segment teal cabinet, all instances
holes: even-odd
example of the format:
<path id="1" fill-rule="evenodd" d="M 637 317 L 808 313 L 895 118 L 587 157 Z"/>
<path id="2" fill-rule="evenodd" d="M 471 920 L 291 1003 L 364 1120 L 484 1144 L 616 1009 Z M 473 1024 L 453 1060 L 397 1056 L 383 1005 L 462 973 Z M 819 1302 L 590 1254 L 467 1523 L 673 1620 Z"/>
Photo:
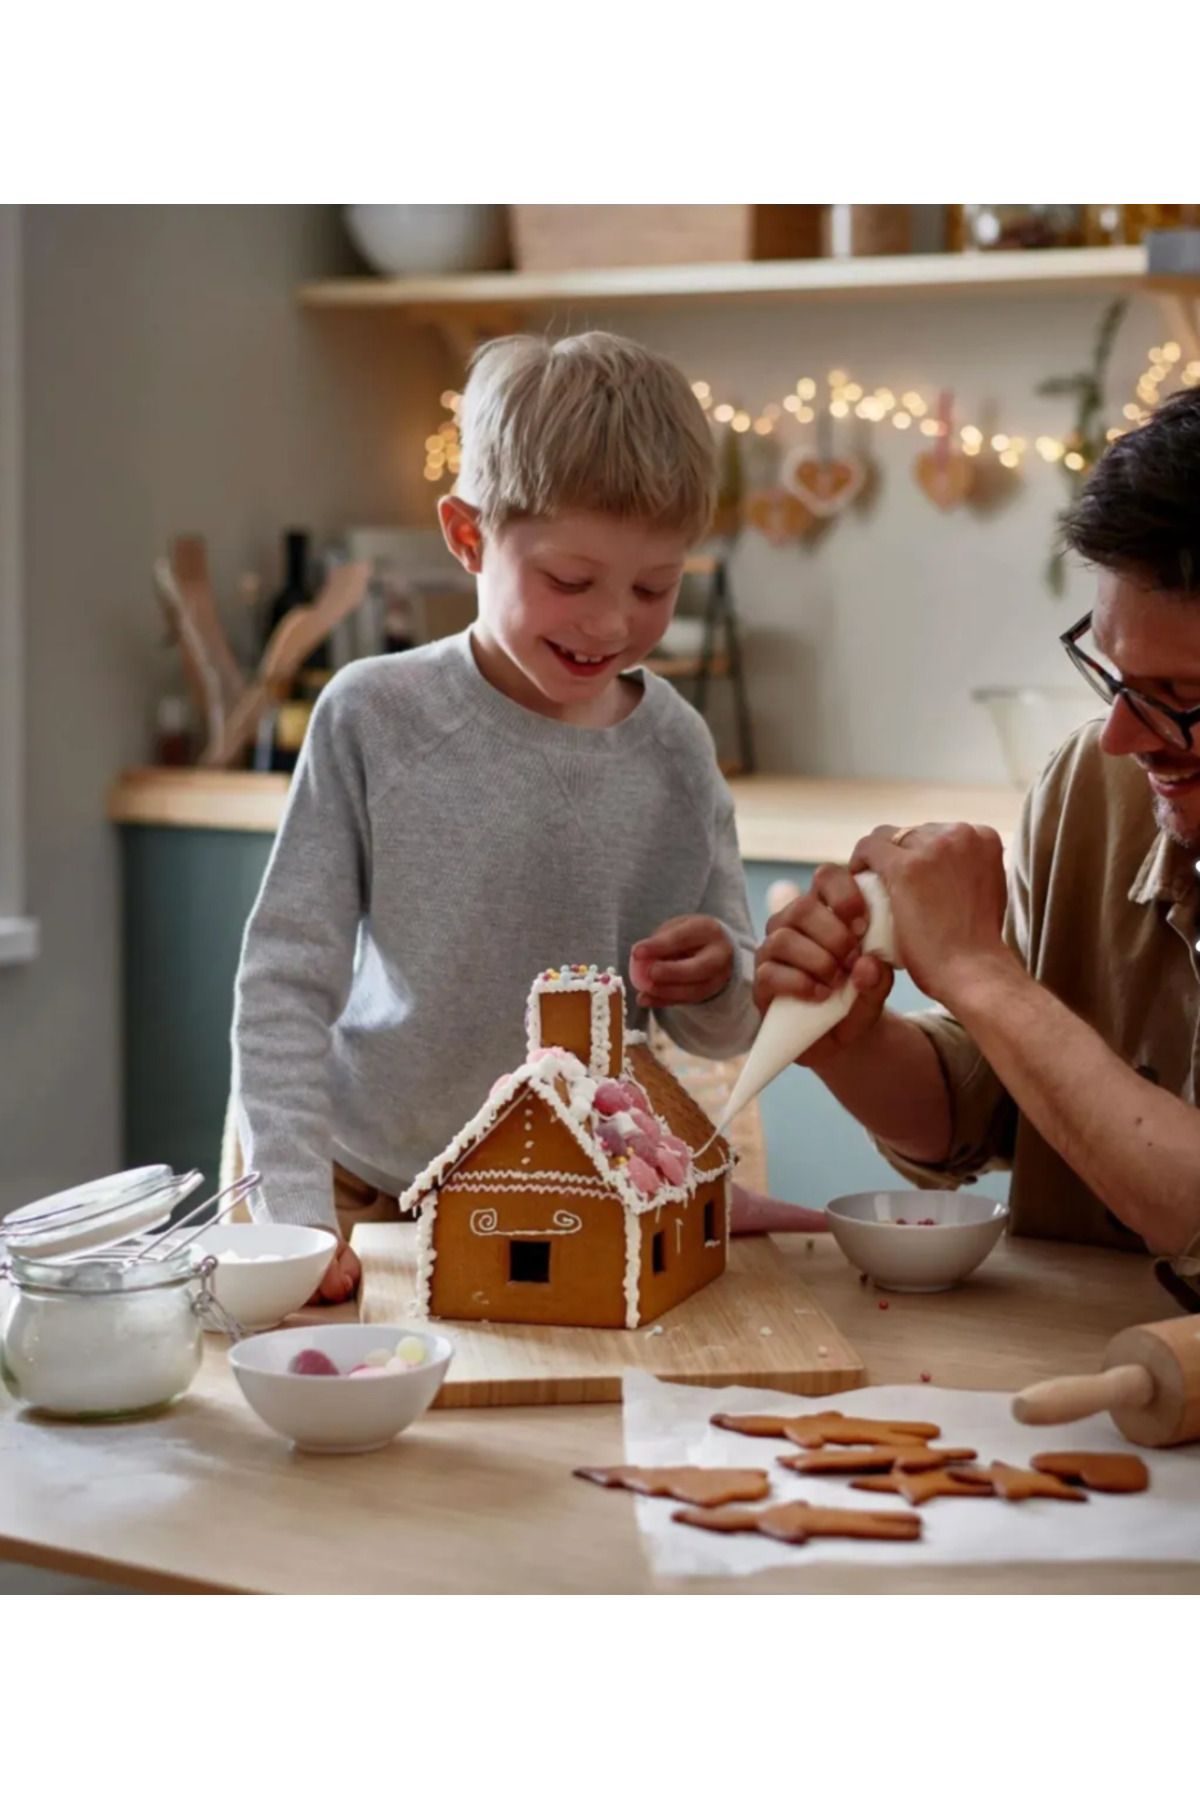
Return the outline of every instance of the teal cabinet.
<path id="1" fill-rule="evenodd" d="M 784 1072 L 760 1097 L 772 1191 L 777 1197 L 818 1208 L 839 1194 L 908 1185 L 874 1149 L 867 1135 L 810 1071 L 794 1067 Z M 806 888 L 815 870 L 808 866 L 759 862 L 746 865 L 753 921 L 759 937 L 764 931 L 768 914 L 766 895 L 770 884 L 779 879 L 789 879 Z M 896 978 L 890 1004 L 901 1012 L 921 1011 L 931 1004 L 902 972 Z M 976 1190 L 1006 1198 L 1009 1175 L 996 1173 L 979 1178 Z"/>
<path id="2" fill-rule="evenodd" d="M 164 1161 L 177 1169 L 200 1168 L 211 1182 L 216 1179 L 230 1079 L 230 1033 L 234 984 L 245 923 L 259 887 L 274 839 L 268 833 L 131 825 L 122 827 L 124 993 L 125 1165 Z"/>
<path id="3" fill-rule="evenodd" d="M 234 983 L 244 927 L 270 855 L 270 832 L 126 824 L 121 831 L 124 887 L 125 1164 L 166 1161 L 178 1169 L 197 1167 L 215 1181 L 230 1078 L 230 1032 Z M 904 1185 L 872 1147 L 866 1135 L 810 1072 L 794 1068 L 785 1072 L 761 1097 L 772 1191 L 781 1198 L 819 1207 L 841 1192 Z M 779 877 L 807 883 L 813 870 L 788 864 L 750 863 L 747 874 L 756 931 L 765 928 L 767 887 Z M 902 974 L 896 981 L 893 1005 L 914 1011 L 928 1003 Z M 1003 1196 L 1008 1176 L 983 1177 L 979 1188 Z"/>

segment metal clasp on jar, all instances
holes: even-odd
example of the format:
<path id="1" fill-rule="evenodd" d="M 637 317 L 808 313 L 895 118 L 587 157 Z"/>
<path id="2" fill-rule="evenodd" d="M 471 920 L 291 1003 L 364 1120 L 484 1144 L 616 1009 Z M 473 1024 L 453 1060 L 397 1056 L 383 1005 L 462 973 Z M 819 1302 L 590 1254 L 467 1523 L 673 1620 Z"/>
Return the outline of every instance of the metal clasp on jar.
<path id="1" fill-rule="evenodd" d="M 213 1275 L 218 1265 L 218 1258 L 209 1254 L 196 1267 L 195 1273 L 199 1276 L 199 1287 L 191 1301 L 192 1308 L 201 1320 L 226 1335 L 234 1342 L 240 1341 L 246 1334 L 238 1322 L 232 1318 L 216 1298 L 212 1285 Z"/>

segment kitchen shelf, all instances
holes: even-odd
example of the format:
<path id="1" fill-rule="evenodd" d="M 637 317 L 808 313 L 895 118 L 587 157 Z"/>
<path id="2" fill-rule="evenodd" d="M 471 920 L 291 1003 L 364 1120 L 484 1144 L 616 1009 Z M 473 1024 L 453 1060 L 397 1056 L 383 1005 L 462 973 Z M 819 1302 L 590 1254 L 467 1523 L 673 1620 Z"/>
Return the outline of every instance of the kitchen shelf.
<path id="1" fill-rule="evenodd" d="M 939 295 L 1150 288 L 1200 296 L 1200 276 L 1149 276 L 1144 245 L 1075 249 L 891 256 L 579 270 L 556 272 L 513 271 L 395 279 L 368 277 L 307 283 L 298 290 L 301 304 L 308 309 L 387 309 L 429 316 L 558 306 L 570 301 L 638 305 L 766 299 L 875 298 Z"/>

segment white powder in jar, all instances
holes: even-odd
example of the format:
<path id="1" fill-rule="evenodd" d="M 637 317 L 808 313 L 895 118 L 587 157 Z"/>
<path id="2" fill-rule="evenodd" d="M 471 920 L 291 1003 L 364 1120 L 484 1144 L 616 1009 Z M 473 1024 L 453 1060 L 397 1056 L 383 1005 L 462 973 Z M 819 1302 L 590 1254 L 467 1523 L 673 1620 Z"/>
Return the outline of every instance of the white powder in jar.
<path id="1" fill-rule="evenodd" d="M 26 1404 L 73 1417 L 134 1413 L 164 1404 L 185 1392 L 200 1365 L 202 1349 L 201 1325 L 191 1303 L 195 1284 L 183 1282 L 133 1291 L 43 1291 L 19 1286 L 5 1327 L 3 1355 L 6 1385 Z"/>

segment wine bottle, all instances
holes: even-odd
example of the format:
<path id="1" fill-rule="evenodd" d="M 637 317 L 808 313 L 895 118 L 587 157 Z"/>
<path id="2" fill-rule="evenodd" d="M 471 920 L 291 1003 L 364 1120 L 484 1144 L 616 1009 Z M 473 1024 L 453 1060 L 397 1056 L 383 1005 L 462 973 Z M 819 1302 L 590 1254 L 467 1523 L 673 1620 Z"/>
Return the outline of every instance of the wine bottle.
<path id="1" fill-rule="evenodd" d="M 267 634 L 268 638 L 285 616 L 297 605 L 309 603 L 313 597 L 314 586 L 309 557 L 310 535 L 305 530 L 291 529 L 284 534 L 284 583 L 270 603 L 267 620 Z M 330 665 L 330 652 L 327 640 L 317 646 L 303 665 L 307 669 L 328 669 Z"/>

